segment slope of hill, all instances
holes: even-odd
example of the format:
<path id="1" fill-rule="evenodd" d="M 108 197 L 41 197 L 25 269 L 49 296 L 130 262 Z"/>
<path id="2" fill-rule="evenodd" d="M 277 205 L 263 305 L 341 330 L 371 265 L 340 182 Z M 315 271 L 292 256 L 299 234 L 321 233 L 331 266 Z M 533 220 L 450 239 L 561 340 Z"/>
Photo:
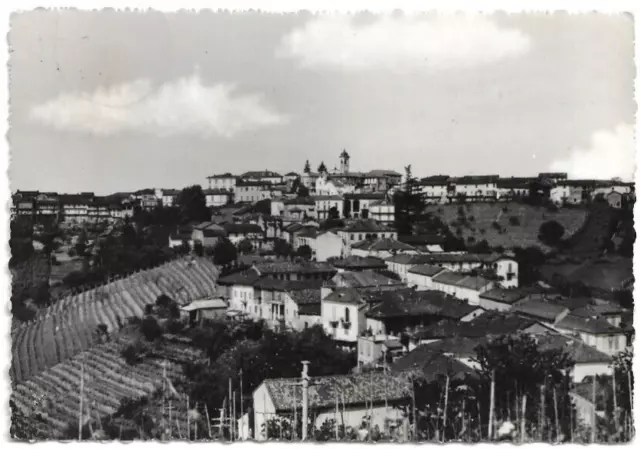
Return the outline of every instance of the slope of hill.
<path id="1" fill-rule="evenodd" d="M 126 323 L 128 318 L 134 316 L 143 317 L 146 304 L 154 304 L 159 295 L 166 294 L 180 304 L 215 294 L 218 271 L 210 260 L 202 258 L 192 259 L 188 258 L 172 261 L 155 268 L 136 273 L 128 277 L 59 301 L 39 313 L 34 321 L 22 324 L 12 332 L 12 361 L 10 374 L 13 382 L 22 382 L 41 371 L 89 349 L 94 345 L 97 325 L 104 324 L 109 332 L 120 329 Z"/>
<path id="2" fill-rule="evenodd" d="M 567 253 L 572 256 L 580 258 L 589 258 L 596 257 L 603 253 L 605 244 L 610 239 L 615 229 L 612 225 L 616 217 L 616 211 L 608 206 L 608 204 L 600 204 L 596 203 L 590 206 L 588 217 L 583 228 L 569 239 Z"/>
<path id="3" fill-rule="evenodd" d="M 546 252 L 551 249 L 538 240 L 538 235 L 540 227 L 544 222 L 554 220 L 562 224 L 565 229 L 565 238 L 569 238 L 581 229 L 585 223 L 588 213 L 586 209 L 562 208 L 556 211 L 550 211 L 546 208 L 532 206 L 525 204 L 511 202 L 509 203 L 478 203 L 435 205 L 428 206 L 426 211 L 434 214 L 449 226 L 452 233 L 463 238 L 466 243 L 475 243 L 486 239 L 491 247 L 501 246 L 506 248 L 535 246 Z"/>
<path id="4" fill-rule="evenodd" d="M 84 360 L 84 402 L 85 410 L 84 423 L 93 422 L 95 427 L 99 428 L 101 420 L 116 413 L 120 407 L 123 399 L 137 400 L 152 394 L 163 387 L 163 359 L 159 357 L 149 357 L 134 365 L 128 365 L 120 354 L 122 349 L 132 341 L 126 337 L 115 336 L 112 342 L 95 346 L 82 354 L 78 354 L 39 373 L 30 379 L 13 387 L 11 399 L 19 410 L 26 416 L 41 416 L 44 434 L 51 438 L 61 438 L 69 426 L 77 428 L 80 406 L 80 389 L 82 366 Z M 183 377 L 181 365 L 168 358 L 166 368 L 167 378 L 175 380 Z"/>

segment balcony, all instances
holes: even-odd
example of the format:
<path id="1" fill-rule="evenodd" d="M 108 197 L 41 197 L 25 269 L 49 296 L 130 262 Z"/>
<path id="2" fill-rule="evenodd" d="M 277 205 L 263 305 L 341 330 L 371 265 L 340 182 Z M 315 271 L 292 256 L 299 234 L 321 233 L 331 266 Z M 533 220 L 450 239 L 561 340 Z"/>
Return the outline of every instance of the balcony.
<path id="1" fill-rule="evenodd" d="M 348 321 L 345 321 L 344 319 L 340 321 L 344 330 L 345 328 L 345 331 L 349 330 L 351 328 L 352 322 Z"/>
<path id="2" fill-rule="evenodd" d="M 338 323 L 340 323 L 336 320 L 332 321 L 329 322 L 329 323 L 332 328 L 336 329 L 338 327 Z"/>

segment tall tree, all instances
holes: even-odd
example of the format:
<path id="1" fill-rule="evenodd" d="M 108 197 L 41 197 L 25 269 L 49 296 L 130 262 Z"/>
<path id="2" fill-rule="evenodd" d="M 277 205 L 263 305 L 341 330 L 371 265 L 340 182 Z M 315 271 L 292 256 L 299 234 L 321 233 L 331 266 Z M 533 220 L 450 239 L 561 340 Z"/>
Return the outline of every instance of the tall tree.
<path id="1" fill-rule="evenodd" d="M 235 246 L 231 241 L 226 238 L 223 238 L 215 245 L 213 259 L 216 265 L 226 266 L 237 260 L 237 250 Z"/>
<path id="2" fill-rule="evenodd" d="M 412 175 L 410 166 L 405 167 L 406 172 L 405 176 L 405 180 L 403 188 L 395 192 L 393 196 L 393 201 L 395 208 L 395 225 L 397 230 L 400 235 L 407 235 L 412 233 L 413 224 L 420 220 L 424 213 L 425 202 L 419 191 L 419 186 L 416 179 Z"/>
<path id="3" fill-rule="evenodd" d="M 327 171 L 327 169 L 323 161 L 322 161 L 318 167 L 318 171 L 320 174 L 328 172 Z"/>
<path id="4" fill-rule="evenodd" d="M 206 206 L 206 198 L 201 186 L 199 185 L 193 185 L 182 190 L 177 197 L 176 202 L 180 211 L 180 217 L 183 222 L 198 221 L 205 221 L 210 220 L 211 216 L 210 212 Z"/>

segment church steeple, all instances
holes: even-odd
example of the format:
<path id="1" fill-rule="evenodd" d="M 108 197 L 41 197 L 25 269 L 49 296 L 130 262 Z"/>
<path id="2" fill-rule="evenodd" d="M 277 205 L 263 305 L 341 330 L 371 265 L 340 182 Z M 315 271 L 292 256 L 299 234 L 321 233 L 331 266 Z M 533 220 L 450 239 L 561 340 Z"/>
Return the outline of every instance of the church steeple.
<path id="1" fill-rule="evenodd" d="M 342 153 L 340 154 L 341 168 L 341 172 L 344 173 L 348 173 L 349 171 L 349 161 L 350 157 L 348 153 L 347 154 L 346 149 L 343 149 Z"/>

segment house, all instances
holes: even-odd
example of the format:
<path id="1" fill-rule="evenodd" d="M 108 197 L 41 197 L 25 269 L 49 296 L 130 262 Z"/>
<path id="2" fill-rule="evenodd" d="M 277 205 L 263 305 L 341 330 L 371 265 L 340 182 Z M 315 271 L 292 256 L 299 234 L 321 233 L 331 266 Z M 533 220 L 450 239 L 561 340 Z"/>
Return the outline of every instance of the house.
<path id="1" fill-rule="evenodd" d="M 206 206 L 209 207 L 221 207 L 233 201 L 234 193 L 230 190 L 222 188 L 218 188 L 216 189 L 204 189 L 203 192 L 205 196 Z"/>
<path id="2" fill-rule="evenodd" d="M 480 295 L 494 287 L 494 282 L 483 277 L 452 272 L 447 270 L 437 274 L 431 279 L 433 289 L 444 292 L 456 298 L 468 301 L 470 304 L 478 306 L 480 303 Z"/>
<path id="3" fill-rule="evenodd" d="M 438 266 L 427 264 L 423 264 L 419 265 L 415 265 L 408 269 L 406 276 L 408 285 L 414 287 L 418 290 L 433 290 L 433 278 L 440 273 L 447 270 L 446 269 Z"/>
<path id="4" fill-rule="evenodd" d="M 318 220 L 326 220 L 330 218 L 333 211 L 335 214 L 335 218 L 342 218 L 344 209 L 343 206 L 344 201 L 342 197 L 338 195 L 317 195 L 311 197 L 315 204 L 315 208 Z"/>
<path id="5" fill-rule="evenodd" d="M 424 345 L 432 351 L 437 352 L 456 359 L 458 361 L 475 370 L 479 370 L 482 368 L 476 359 L 477 355 L 476 348 L 485 342 L 487 338 L 470 338 L 455 336 Z"/>
<path id="6" fill-rule="evenodd" d="M 196 300 L 185 306 L 181 307 L 181 313 L 187 315 L 190 323 L 193 324 L 202 322 L 204 320 L 213 320 L 222 318 L 226 315 L 227 307 L 227 303 L 221 298 L 212 298 L 210 299 L 206 299 Z"/>
<path id="7" fill-rule="evenodd" d="M 285 222 L 302 222 L 309 218 L 316 218 L 315 202 L 312 197 L 298 197 L 289 199 L 283 201 L 283 209 L 280 215 Z"/>
<path id="8" fill-rule="evenodd" d="M 161 203 L 163 207 L 172 207 L 176 205 L 178 196 L 180 191 L 173 189 L 164 189 L 160 192 L 162 192 Z"/>
<path id="9" fill-rule="evenodd" d="M 441 204 L 446 202 L 449 188 L 450 177 L 446 175 L 437 175 L 423 178 L 419 181 L 420 192 L 426 203 L 430 204 L 439 203 Z"/>
<path id="10" fill-rule="evenodd" d="M 234 245 L 238 245 L 241 241 L 246 240 L 252 243 L 253 247 L 257 249 L 261 247 L 264 241 L 264 232 L 262 228 L 256 224 L 244 223 L 228 223 L 223 226 L 223 228 L 227 235 L 227 237 Z"/>
<path id="11" fill-rule="evenodd" d="M 539 298 L 533 297 L 525 301 L 521 301 L 511 307 L 511 311 L 519 315 L 535 319 L 547 324 L 554 326 L 566 317 L 569 313 L 570 309 L 565 306 L 548 300 L 544 298 Z"/>
<path id="12" fill-rule="evenodd" d="M 466 176 L 455 178 L 449 182 L 455 186 L 455 195 L 461 195 L 469 199 L 482 201 L 484 200 L 497 199 L 497 182 L 500 176 L 496 175 L 484 175 L 480 176 Z"/>
<path id="13" fill-rule="evenodd" d="M 63 194 L 59 196 L 59 203 L 61 207 L 62 219 L 67 222 L 83 222 L 87 220 L 89 205 L 92 199 L 82 195 L 70 194 Z M 22 211 L 26 210 L 26 206 L 32 203 L 25 202 L 18 205 L 19 213 L 23 213 Z"/>
<path id="14" fill-rule="evenodd" d="M 223 290 L 228 303 L 229 310 L 241 312 L 247 314 L 248 316 L 256 318 L 261 316 L 261 311 L 259 305 L 256 301 L 254 294 L 254 289 L 253 285 L 260 279 L 260 274 L 251 268 L 246 270 L 218 278 L 218 284 Z"/>
<path id="15" fill-rule="evenodd" d="M 374 270 L 379 271 L 386 270 L 387 266 L 383 260 L 377 258 L 356 256 L 352 255 L 345 258 L 334 258 L 329 261 L 339 272 L 344 271 L 351 271 Z"/>
<path id="16" fill-rule="evenodd" d="M 477 339 L 490 335 L 509 335 L 523 333 L 534 335 L 558 332 L 536 320 L 526 318 L 510 313 L 505 313 L 493 311 L 485 311 L 470 320 L 454 320 L 445 318 L 432 325 L 417 329 L 410 334 L 410 349 L 418 345 L 427 344 L 454 337 Z"/>
<path id="17" fill-rule="evenodd" d="M 254 310 L 257 305 L 258 312 L 253 312 L 258 317 L 265 320 L 270 327 L 278 329 L 305 327 L 299 316 L 299 307 L 296 300 L 300 300 L 303 306 L 314 304 L 319 308 L 320 304 L 320 289 L 322 281 L 318 280 L 292 280 L 275 279 L 271 277 L 264 277 L 253 283 L 255 301 L 253 302 Z M 314 320 L 307 318 L 306 322 L 313 322 Z"/>
<path id="18" fill-rule="evenodd" d="M 403 243 L 410 245 L 418 251 L 422 253 L 439 253 L 443 252 L 444 240 L 445 240 L 443 236 L 419 232 L 417 234 L 398 236 L 398 240 Z"/>
<path id="19" fill-rule="evenodd" d="M 305 370 L 301 378 L 308 379 L 308 402 L 305 409 L 314 429 L 320 427 L 326 420 L 336 419 L 347 428 L 360 429 L 366 416 L 371 416 L 371 427 L 377 427 L 383 430 L 388 429 L 389 422 L 397 422 L 399 426 L 406 428 L 407 423 L 400 406 L 411 404 L 411 386 L 410 375 L 406 373 L 384 373 L 376 372 L 357 374 L 326 376 L 309 378 Z M 278 419 L 291 420 L 294 416 L 301 417 L 303 413 L 303 391 L 306 382 L 300 382 L 299 378 L 266 379 L 253 391 L 254 437 L 255 441 L 265 441 L 278 436 L 267 434 L 265 424 L 267 420 Z M 336 417 L 336 407 L 341 411 Z"/>
<path id="20" fill-rule="evenodd" d="M 323 196 L 342 196 L 346 194 L 355 192 L 356 187 L 355 184 L 349 183 L 337 177 L 330 176 L 326 173 L 322 173 L 315 179 L 315 186 L 314 190 L 315 194 Z"/>
<path id="21" fill-rule="evenodd" d="M 220 239 L 226 236 L 226 233 L 224 228 L 212 222 L 204 222 L 193 226 L 190 240 L 194 245 L 197 241 L 205 247 L 214 247 L 218 243 Z"/>
<path id="22" fill-rule="evenodd" d="M 602 303 L 588 304 L 571 310 L 571 315 L 586 318 L 597 318 L 602 317 L 610 324 L 619 328 L 622 324 L 622 319 L 625 312 L 619 305 L 609 302 L 600 302 Z"/>
<path id="23" fill-rule="evenodd" d="M 519 289 L 508 289 L 497 287 L 479 294 L 479 305 L 487 310 L 508 311 L 513 305 L 522 300 L 527 296 L 527 292 Z"/>
<path id="24" fill-rule="evenodd" d="M 623 194 L 619 192 L 615 191 L 611 191 L 606 195 L 606 199 L 610 207 L 620 209 L 622 206 Z"/>
<path id="25" fill-rule="evenodd" d="M 373 219 L 370 214 L 371 205 L 385 200 L 387 196 L 383 193 L 373 192 L 365 192 L 357 193 L 352 193 L 344 194 L 345 210 L 345 218 L 352 218 Z M 392 222 L 393 218 L 390 220 L 384 220 L 387 222 Z"/>
<path id="26" fill-rule="evenodd" d="M 535 335 L 540 350 L 561 350 L 570 356 L 574 364 L 571 374 L 573 381 L 577 383 L 581 382 L 586 378 L 590 376 L 610 376 L 614 373 L 612 365 L 613 359 L 611 356 L 592 347 L 580 340 L 556 333 L 550 333 L 542 335 Z"/>
<path id="27" fill-rule="evenodd" d="M 283 181 L 283 176 L 275 172 L 268 170 L 264 170 L 262 171 L 249 171 L 244 173 L 239 177 L 246 181 L 257 181 L 262 183 L 277 184 L 281 184 Z"/>
<path id="28" fill-rule="evenodd" d="M 306 288 L 304 289 L 290 289 L 286 290 L 285 301 L 285 318 L 287 327 L 300 331 L 316 325 L 321 325 L 321 309 L 320 288 Z"/>
<path id="29" fill-rule="evenodd" d="M 624 350 L 628 344 L 626 331 L 619 327 L 611 325 L 604 317 L 590 318 L 586 318 L 570 314 L 566 314 L 555 322 L 553 327 L 562 333 L 577 335 L 587 344 L 608 355 L 614 355 Z"/>
<path id="30" fill-rule="evenodd" d="M 433 349 L 428 345 L 420 345 L 405 355 L 394 362 L 391 368 L 393 372 L 399 372 L 413 370 L 417 370 L 421 377 L 428 382 L 432 382 L 448 376 L 452 380 L 463 380 L 469 377 L 478 377 L 478 371 L 452 357 L 446 355 Z"/>
<path id="31" fill-rule="evenodd" d="M 315 192 L 316 183 L 319 178 L 320 178 L 320 174 L 319 173 L 309 172 L 304 172 L 301 176 L 301 184 L 311 191 Z"/>
<path id="32" fill-rule="evenodd" d="M 418 251 L 412 246 L 394 239 L 388 238 L 379 238 L 375 239 L 369 239 L 356 242 L 351 245 L 351 254 L 355 256 L 368 257 L 374 257 L 382 259 L 386 259 L 396 254 L 418 254 Z"/>
<path id="33" fill-rule="evenodd" d="M 536 178 L 516 177 L 512 177 L 508 178 L 501 178 L 496 181 L 497 197 L 500 200 L 510 201 L 515 199 L 527 197 L 530 191 L 532 183 L 536 180 Z"/>
<path id="34" fill-rule="evenodd" d="M 400 184 L 402 180 L 402 175 L 395 171 L 391 170 L 375 169 L 363 174 L 362 178 L 362 182 L 365 189 L 376 192 L 386 192 L 391 188 Z"/>
<path id="35" fill-rule="evenodd" d="M 406 352 L 400 341 L 399 336 L 393 336 L 382 334 L 375 334 L 366 332 L 358 337 L 357 348 L 357 355 L 358 367 L 361 369 L 366 366 L 376 368 L 384 368 L 395 361 Z"/>
<path id="36" fill-rule="evenodd" d="M 455 321 L 469 321 L 475 319 L 484 312 L 480 307 L 471 305 L 463 301 L 457 300 L 439 291 L 416 291 L 409 289 L 395 289 L 384 293 L 376 302 L 368 301 L 369 306 L 365 312 L 367 333 L 390 335 L 398 335 L 408 330 L 433 324 L 444 318 Z"/>
<path id="37" fill-rule="evenodd" d="M 402 282 L 390 278 L 376 271 L 370 270 L 363 270 L 361 271 L 340 271 L 333 276 L 330 281 L 333 287 L 338 288 L 351 288 L 374 287 L 387 288 L 391 289 L 396 288 L 407 288 Z"/>
<path id="38" fill-rule="evenodd" d="M 237 177 L 227 172 L 227 173 L 209 176 L 207 178 L 209 185 L 209 189 L 225 189 L 228 191 L 234 191 L 236 186 Z"/>
<path id="39" fill-rule="evenodd" d="M 341 257 L 344 253 L 343 242 L 341 238 L 334 232 L 330 231 L 323 231 L 316 234 L 315 238 L 309 241 L 311 242 L 312 253 L 314 260 L 321 262 L 326 261 L 331 258 Z"/>
<path id="40" fill-rule="evenodd" d="M 193 242 L 192 238 L 193 232 L 191 226 L 180 226 L 176 230 L 169 235 L 169 247 L 172 248 L 179 247 L 186 243 L 191 247 L 193 246 Z"/>
<path id="41" fill-rule="evenodd" d="M 395 205 L 387 200 L 380 200 L 369 203 L 369 217 L 372 219 L 382 223 L 393 223 L 395 220 Z"/>
<path id="42" fill-rule="evenodd" d="M 408 282 L 408 272 L 416 265 L 427 263 L 427 258 L 423 255 L 408 254 L 402 253 L 400 254 L 393 255 L 387 258 L 383 259 L 387 266 L 388 270 L 398 275 L 403 282 Z"/>
<path id="43" fill-rule="evenodd" d="M 361 219 L 350 223 L 343 228 L 337 231 L 338 235 L 342 238 L 345 248 L 345 254 L 350 256 L 350 250 L 353 243 L 369 239 L 388 238 L 397 240 L 397 231 L 371 219 Z"/>
<path id="44" fill-rule="evenodd" d="M 236 183 L 234 192 L 235 196 L 234 201 L 239 202 L 254 203 L 263 199 L 261 193 L 265 187 L 271 186 L 269 182 L 254 180 L 238 180 Z"/>
<path id="45" fill-rule="evenodd" d="M 300 262 L 278 261 L 256 264 L 252 268 L 260 277 L 267 276 L 275 279 L 286 280 L 329 280 L 336 273 L 336 269 L 328 263 L 322 262 Z"/>

